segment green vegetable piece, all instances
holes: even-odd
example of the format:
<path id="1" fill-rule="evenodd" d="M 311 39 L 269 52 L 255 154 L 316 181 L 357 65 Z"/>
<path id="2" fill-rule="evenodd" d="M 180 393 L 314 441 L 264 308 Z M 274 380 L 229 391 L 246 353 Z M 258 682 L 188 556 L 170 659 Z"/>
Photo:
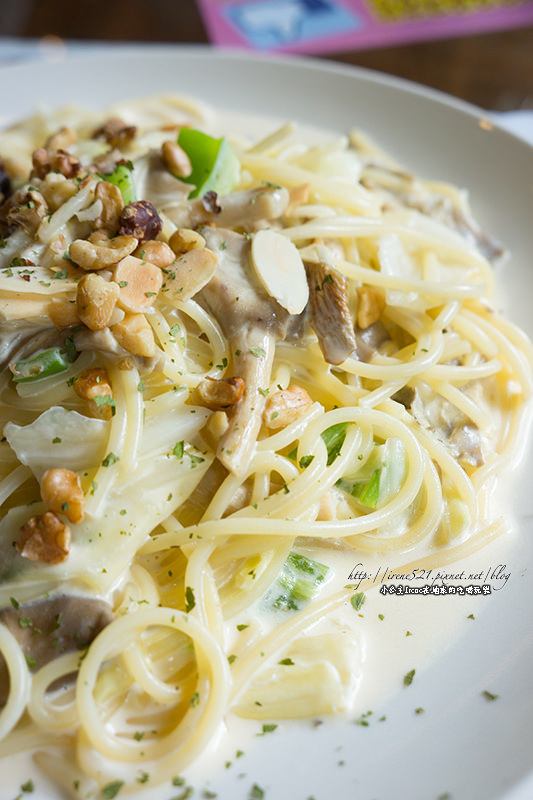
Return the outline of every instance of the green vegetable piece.
<path id="1" fill-rule="evenodd" d="M 111 173 L 99 175 L 102 179 L 116 185 L 120 189 L 125 206 L 137 200 L 136 193 L 133 177 L 133 164 L 129 162 L 126 164 L 118 164 Z"/>
<path id="2" fill-rule="evenodd" d="M 180 147 L 185 151 L 191 163 L 192 171 L 190 176 L 180 179 L 196 187 L 189 193 L 189 198 L 201 197 L 211 190 L 219 194 L 230 193 L 238 182 L 240 173 L 240 163 L 225 138 L 216 139 L 198 130 L 182 127 L 177 140 Z"/>
<path id="3" fill-rule="evenodd" d="M 275 582 L 265 597 L 267 605 L 276 610 L 298 610 L 315 596 L 321 583 L 323 583 L 329 571 L 328 566 L 295 552 L 291 552 Z"/>
<path id="4" fill-rule="evenodd" d="M 66 348 L 53 347 L 41 351 L 26 359 L 10 364 L 10 368 L 13 373 L 13 381 L 18 382 L 27 382 L 51 376 L 66 370 L 74 359 L 71 351 Z"/>
<path id="5" fill-rule="evenodd" d="M 368 483 L 356 483 L 351 492 L 352 496 L 358 500 L 363 505 L 370 508 L 376 508 L 379 498 L 379 494 L 381 469 L 375 469 Z"/>
<path id="6" fill-rule="evenodd" d="M 345 439 L 348 423 L 337 423 L 323 431 L 321 435 L 323 440 L 327 447 L 328 455 L 327 465 L 330 466 L 339 454 Z"/>
<path id="7" fill-rule="evenodd" d="M 348 423 L 344 422 L 335 424 L 324 430 L 321 434 L 321 436 L 326 446 L 328 454 L 327 465 L 330 466 L 338 456 L 345 440 Z M 300 460 L 300 468 L 306 468 L 314 460 L 314 455 L 304 455 Z M 297 446 L 288 453 L 288 457 L 295 461 L 297 456 Z"/>

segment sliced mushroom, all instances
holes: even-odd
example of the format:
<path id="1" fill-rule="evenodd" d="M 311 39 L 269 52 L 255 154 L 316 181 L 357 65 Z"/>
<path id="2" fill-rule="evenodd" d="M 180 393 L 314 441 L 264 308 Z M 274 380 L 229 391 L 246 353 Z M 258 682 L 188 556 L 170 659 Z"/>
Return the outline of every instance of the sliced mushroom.
<path id="1" fill-rule="evenodd" d="M 290 315 L 272 298 L 266 293 L 255 276 L 250 265 L 250 241 L 244 236 L 224 229 L 206 228 L 203 234 L 209 248 L 220 253 L 220 260 L 216 271 L 210 281 L 196 297 L 207 306 L 217 319 L 229 341 L 232 351 L 234 374 L 244 379 L 245 387 L 243 395 L 232 411 L 228 429 L 220 441 L 217 454 L 220 460 L 230 471 L 239 474 L 245 470 L 250 460 L 260 427 L 265 400 L 262 393 L 269 384 L 276 340 L 284 338 Z"/>
<path id="2" fill-rule="evenodd" d="M 410 406 L 410 410 L 417 422 L 423 427 L 432 431 L 442 442 L 446 444 L 454 458 L 461 464 L 476 467 L 483 464 L 482 439 L 480 430 L 468 417 L 449 401 L 434 393 L 430 386 L 426 384 L 419 384 L 416 388 Z"/>
<path id="3" fill-rule="evenodd" d="M 465 239 L 476 247 L 491 263 L 496 261 L 505 253 L 501 243 L 486 232 L 468 210 L 461 207 L 450 197 L 436 193 L 422 184 L 411 174 L 391 168 L 383 164 L 368 163 L 366 167 L 367 174 L 363 179 L 363 183 L 375 190 L 381 190 L 388 206 L 410 208 L 418 211 L 427 216 L 437 219 L 450 228 L 460 233 Z"/>
<path id="4" fill-rule="evenodd" d="M 4 366 L 9 360 L 17 361 L 22 360 L 43 349 L 54 346 L 61 346 L 64 342 L 69 333 L 49 327 L 49 321 L 46 327 L 36 325 L 30 328 L 25 320 L 17 320 L 10 323 L 3 323 L 0 327 L 0 367 Z"/>
<path id="5" fill-rule="evenodd" d="M 481 435 L 478 427 L 469 421 L 465 420 L 455 426 L 452 431 L 448 439 L 448 444 L 452 452 L 459 462 L 476 467 L 481 466 L 484 462 L 481 446 Z"/>
<path id="6" fill-rule="evenodd" d="M 319 344 L 325 359 L 329 364 L 338 365 L 354 352 L 357 346 L 354 330 L 354 325 L 348 302 L 348 293 L 347 282 L 340 272 L 324 262 L 317 262 L 305 261 L 309 291 L 310 323 L 318 338 Z"/>
<path id="7" fill-rule="evenodd" d="M 111 606 L 106 602 L 98 598 L 88 596 L 63 594 L 44 600 L 0 610 L 0 621 L 13 635 L 20 645 L 29 663 L 39 668 L 66 652 L 82 649 L 88 646 L 100 631 L 112 621 L 113 617 Z M 4 659 L 0 655 L 0 703 L 4 700 L 8 692 L 9 678 Z"/>
<path id="8" fill-rule="evenodd" d="M 225 195 L 218 195 L 216 204 L 205 203 L 202 197 L 165 210 L 169 218 L 179 227 L 194 227 L 213 222 L 220 227 L 231 227 L 244 226 L 262 220 L 274 220 L 282 216 L 289 204 L 289 193 L 285 188 L 265 186 L 249 190 L 238 191 Z"/>
<path id="9" fill-rule="evenodd" d="M 356 353 L 359 360 L 363 362 L 370 362 L 374 354 L 378 352 L 380 345 L 391 338 L 384 324 L 379 320 L 371 325 L 364 329 L 356 327 L 355 336 L 357 346 Z"/>

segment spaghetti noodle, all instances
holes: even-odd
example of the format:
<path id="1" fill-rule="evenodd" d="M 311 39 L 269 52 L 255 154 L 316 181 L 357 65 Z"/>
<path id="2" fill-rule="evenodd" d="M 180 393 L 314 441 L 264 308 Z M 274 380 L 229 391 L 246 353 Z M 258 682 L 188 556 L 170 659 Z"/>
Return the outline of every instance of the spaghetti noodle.
<path id="1" fill-rule="evenodd" d="M 4 438 L 0 444 L 0 651 L 3 660 L 0 757 L 30 746 L 41 768 L 55 776 L 58 757 L 75 752 L 63 779 L 72 797 L 93 797 L 113 779 L 131 790 L 143 788 L 136 767 L 155 785 L 182 771 L 202 752 L 230 713 L 253 719 L 309 716 L 351 708 L 358 644 L 351 627 L 315 628 L 349 602 L 354 590 L 335 570 L 328 555 L 393 554 L 399 569 L 452 563 L 506 530 L 490 504 L 496 475 L 515 458 L 532 388 L 532 347 L 524 334 L 489 307 L 493 260 L 502 253 L 472 219 L 465 196 L 453 187 L 414 178 L 355 130 L 348 138 L 316 137 L 289 124 L 259 140 L 236 134 L 217 140 L 215 114 L 188 100 L 167 96 L 123 105 L 102 118 L 71 110 L 22 122 L 0 136 L 4 164 L 0 290 L 1 339 L 0 414 Z"/>

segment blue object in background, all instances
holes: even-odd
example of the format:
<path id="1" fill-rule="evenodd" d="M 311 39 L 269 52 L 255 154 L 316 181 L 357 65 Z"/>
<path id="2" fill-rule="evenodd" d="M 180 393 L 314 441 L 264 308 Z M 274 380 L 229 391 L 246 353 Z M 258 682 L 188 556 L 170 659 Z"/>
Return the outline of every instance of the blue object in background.
<path id="1" fill-rule="evenodd" d="M 259 0 L 255 3 L 251 0 L 240 0 L 240 2 L 230 3 L 223 7 L 223 14 L 249 42 L 255 49 L 272 49 L 297 43 L 304 43 L 312 40 L 355 30 L 361 27 L 361 21 L 357 16 L 344 7 L 331 0 Z"/>

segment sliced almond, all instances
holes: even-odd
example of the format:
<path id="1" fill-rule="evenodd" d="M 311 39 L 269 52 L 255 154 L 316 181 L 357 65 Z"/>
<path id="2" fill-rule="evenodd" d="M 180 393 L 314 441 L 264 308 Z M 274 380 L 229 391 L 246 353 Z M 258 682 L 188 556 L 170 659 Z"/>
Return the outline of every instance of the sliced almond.
<path id="1" fill-rule="evenodd" d="M 160 269 L 152 264 L 130 255 L 125 257 L 113 269 L 113 279 L 119 288 L 119 294 L 118 305 L 124 310 L 131 313 L 141 313 L 153 304 L 163 283 L 163 275 Z"/>
<path id="2" fill-rule="evenodd" d="M 218 255 L 206 247 L 193 249 L 178 257 L 172 266 L 165 270 L 165 278 L 162 290 L 170 298 L 184 301 L 192 297 L 208 283 L 217 268 L 218 260 Z"/>
<path id="3" fill-rule="evenodd" d="M 270 296 L 277 300 L 279 304 L 292 314 L 298 314 L 302 312 L 309 300 L 309 291 L 305 268 L 298 250 L 294 244 L 284 235 L 270 229 L 265 229 L 257 232 L 253 237 L 251 251 L 253 265 L 262 284 Z"/>

